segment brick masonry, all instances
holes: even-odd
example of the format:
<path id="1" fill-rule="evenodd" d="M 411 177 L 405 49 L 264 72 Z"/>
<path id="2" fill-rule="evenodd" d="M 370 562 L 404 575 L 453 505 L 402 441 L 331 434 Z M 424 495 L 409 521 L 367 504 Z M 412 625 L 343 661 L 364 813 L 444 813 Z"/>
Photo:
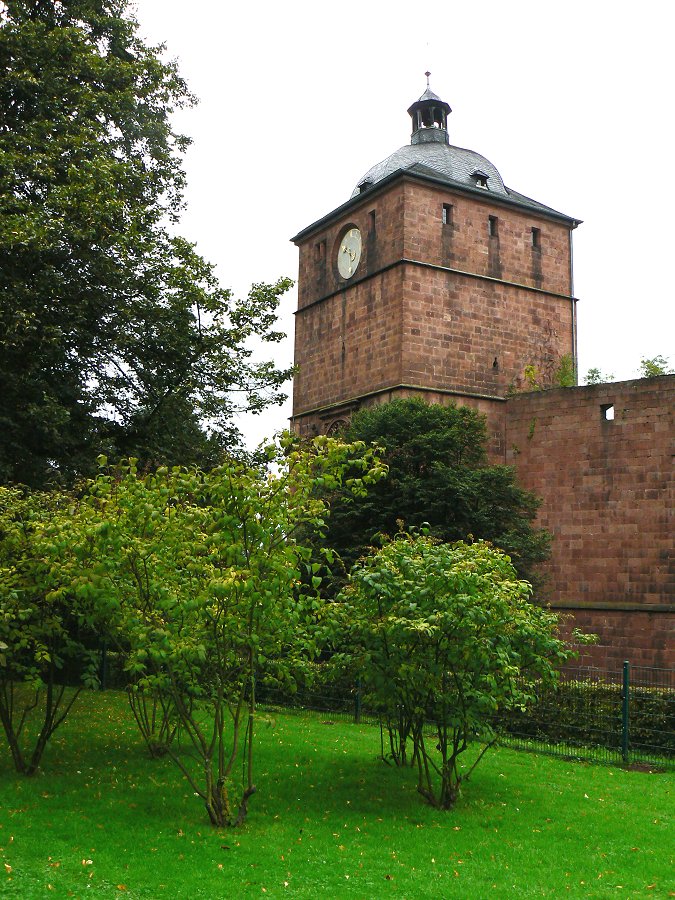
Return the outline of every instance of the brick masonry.
<path id="1" fill-rule="evenodd" d="M 423 396 L 431 402 L 469 404 L 487 415 L 491 460 L 516 466 L 521 483 L 543 499 L 538 521 L 554 534 L 547 599 L 558 608 L 569 611 L 578 624 L 601 635 L 597 645 L 585 653 L 584 661 L 614 667 L 626 657 L 638 664 L 675 666 L 673 643 L 672 489 L 673 377 L 582 388 L 566 388 L 523 394 L 525 366 L 535 365 L 539 383 L 549 388 L 562 356 L 575 353 L 575 314 L 571 280 L 571 235 L 569 224 L 543 214 L 500 205 L 496 197 L 452 189 L 405 173 L 342 208 L 304 232 L 298 243 L 300 253 L 299 300 L 296 318 L 293 428 L 303 435 L 329 431 L 344 422 L 358 406 L 386 402 L 401 396 Z M 363 243 L 360 265 L 350 280 L 341 279 L 336 266 L 337 248 L 346 229 L 359 227 Z M 613 421 L 602 411 L 613 405 Z"/>
<path id="2" fill-rule="evenodd" d="M 521 483 L 543 499 L 538 522 L 553 533 L 552 557 L 546 568 L 550 580 L 547 596 L 553 606 L 572 611 L 578 624 L 600 634 L 599 644 L 584 655 L 598 666 L 613 665 L 627 658 L 638 664 L 675 667 L 675 574 L 673 545 L 675 497 L 672 474 L 675 396 L 675 375 L 651 379 L 523 394 L 508 401 L 505 418 L 506 461 L 515 466 Z"/>
<path id="3" fill-rule="evenodd" d="M 549 384 L 563 354 L 574 354 L 574 301 L 571 297 L 570 236 L 567 225 L 516 209 L 507 209 L 480 195 L 468 197 L 405 175 L 386 188 L 351 206 L 349 212 L 329 217 L 300 242 L 299 296 L 295 342 L 294 425 L 302 433 L 323 429 L 331 407 L 337 420 L 342 417 L 341 403 L 350 408 L 387 389 L 408 387 L 451 394 L 472 403 L 494 401 L 497 407 L 511 389 L 521 387 L 525 365 L 535 365 L 543 382 Z M 357 226 L 363 237 L 362 260 L 354 277 L 344 281 L 337 272 L 336 257 L 342 234 Z M 533 228 L 538 232 L 537 246 L 533 242 Z"/>

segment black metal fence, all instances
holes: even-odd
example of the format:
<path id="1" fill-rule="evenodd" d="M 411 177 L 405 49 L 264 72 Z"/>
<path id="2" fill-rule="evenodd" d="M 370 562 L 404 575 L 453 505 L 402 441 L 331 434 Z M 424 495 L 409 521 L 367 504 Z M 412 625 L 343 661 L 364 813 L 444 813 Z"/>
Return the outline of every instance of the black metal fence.
<path id="1" fill-rule="evenodd" d="M 495 722 L 505 745 L 561 756 L 640 767 L 675 769 L 675 670 L 631 666 L 627 661 L 621 671 L 594 669 L 567 669 L 556 688 L 543 689 L 537 693 L 536 700 L 526 711 L 512 711 L 497 718 Z M 259 699 L 266 705 L 314 712 L 327 718 L 378 723 L 378 715 L 368 708 L 358 685 L 350 689 L 344 685 L 325 684 L 319 688 L 301 690 L 293 695 L 262 688 Z"/>
<path id="2" fill-rule="evenodd" d="M 514 711 L 501 718 L 499 723 L 505 742 L 511 745 L 564 756 L 631 765 L 675 768 L 675 671 L 671 670 L 632 666 L 626 661 L 622 671 L 591 669 L 569 669 L 564 672 L 557 688 L 540 692 L 535 703 L 525 712 Z"/>

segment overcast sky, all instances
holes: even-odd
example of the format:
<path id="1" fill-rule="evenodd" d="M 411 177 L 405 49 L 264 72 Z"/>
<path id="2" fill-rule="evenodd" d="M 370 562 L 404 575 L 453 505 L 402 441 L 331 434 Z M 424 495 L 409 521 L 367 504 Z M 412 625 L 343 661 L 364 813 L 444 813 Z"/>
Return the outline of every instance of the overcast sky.
<path id="1" fill-rule="evenodd" d="M 584 222 L 574 233 L 575 294 L 578 298 L 580 374 L 595 366 L 621 380 L 636 377 L 641 357 L 667 356 L 675 366 L 674 289 L 670 269 L 675 243 L 672 162 L 674 158 L 672 40 L 675 17 L 670 3 L 647 0 L 639 4 L 598 0 L 456 3 L 451 0 L 322 3 L 299 0 L 233 3 L 213 0 L 135 0 L 142 38 L 153 44 L 163 42 L 201 103 L 176 116 L 176 127 L 194 140 L 185 160 L 188 186 L 181 231 L 217 269 L 223 284 L 244 295 L 252 282 L 297 276 L 297 252 L 289 238 L 348 199 L 356 183 L 370 167 L 410 141 L 410 120 L 405 110 L 426 88 L 425 70 L 431 70 L 431 88 L 453 107 L 448 124 L 450 143 L 482 153 L 497 166 L 507 186 Z M 291 403 L 246 423 L 247 438 L 254 443 L 286 425 Z M 291 361 L 295 290 L 285 300 L 281 323 L 290 340 L 276 351 L 280 365 Z"/>

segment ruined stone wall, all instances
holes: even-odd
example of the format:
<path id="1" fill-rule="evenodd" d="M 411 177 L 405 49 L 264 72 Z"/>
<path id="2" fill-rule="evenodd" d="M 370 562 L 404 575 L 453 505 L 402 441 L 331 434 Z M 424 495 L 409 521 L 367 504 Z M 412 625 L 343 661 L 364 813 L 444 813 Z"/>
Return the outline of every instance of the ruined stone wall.
<path id="1" fill-rule="evenodd" d="M 554 534 L 552 557 L 547 567 L 550 582 L 547 597 L 553 606 L 572 612 L 578 624 L 601 635 L 598 645 L 583 655 L 596 665 L 616 667 L 624 658 L 643 665 L 675 667 L 675 573 L 673 548 L 675 496 L 672 473 L 674 443 L 675 375 L 579 388 L 566 388 L 516 396 L 507 402 L 505 435 L 506 459 L 516 467 L 520 483 L 544 500 L 537 521 Z"/>

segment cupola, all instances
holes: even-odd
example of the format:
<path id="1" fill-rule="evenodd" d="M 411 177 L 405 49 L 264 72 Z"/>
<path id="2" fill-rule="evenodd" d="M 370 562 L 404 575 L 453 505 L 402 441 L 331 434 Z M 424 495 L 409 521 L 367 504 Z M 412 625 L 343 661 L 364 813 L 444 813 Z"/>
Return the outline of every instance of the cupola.
<path id="1" fill-rule="evenodd" d="M 452 110 L 449 104 L 442 100 L 430 89 L 429 82 L 430 72 L 426 72 L 427 82 L 427 87 L 423 95 L 407 110 L 412 120 L 412 129 L 411 144 L 435 142 L 448 144 L 447 117 Z"/>

